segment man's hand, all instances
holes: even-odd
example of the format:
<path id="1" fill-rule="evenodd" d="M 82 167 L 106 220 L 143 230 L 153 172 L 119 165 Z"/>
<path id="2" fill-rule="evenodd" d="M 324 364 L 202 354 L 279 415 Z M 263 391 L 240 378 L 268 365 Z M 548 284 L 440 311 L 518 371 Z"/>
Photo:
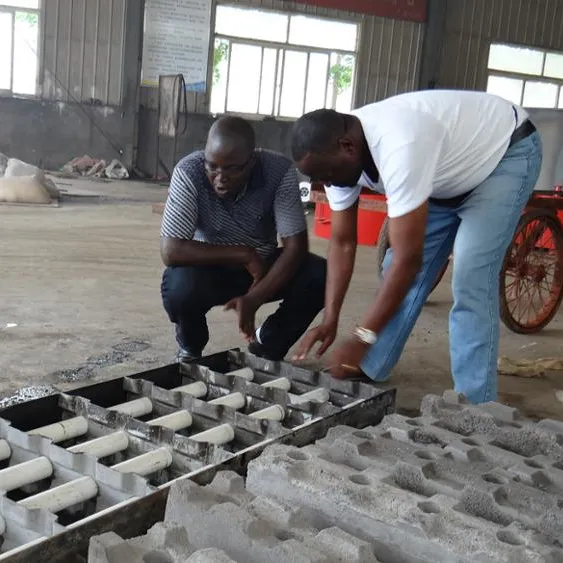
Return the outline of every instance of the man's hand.
<path id="1" fill-rule="evenodd" d="M 244 266 L 249 273 L 253 279 L 253 283 L 250 289 L 254 288 L 260 281 L 264 278 L 268 271 L 268 267 L 265 261 L 259 256 L 255 250 L 249 248 L 248 257 L 246 261 L 245 260 Z"/>
<path id="2" fill-rule="evenodd" d="M 294 361 L 306 359 L 314 346 L 317 342 L 321 343 L 315 355 L 317 359 L 321 357 L 332 344 L 336 338 L 337 330 L 337 323 L 323 323 L 307 332 L 299 344 L 293 359 Z"/>
<path id="3" fill-rule="evenodd" d="M 255 315 L 260 305 L 260 304 L 247 295 L 243 296 L 237 297 L 228 302 L 225 306 L 225 311 L 234 310 L 237 312 L 239 325 L 239 330 L 248 341 L 253 340 L 255 335 Z"/>
<path id="4" fill-rule="evenodd" d="M 369 346 L 356 338 L 349 338 L 333 351 L 330 371 L 333 377 L 343 379 L 357 377 L 361 374 L 360 364 L 368 350 Z"/>

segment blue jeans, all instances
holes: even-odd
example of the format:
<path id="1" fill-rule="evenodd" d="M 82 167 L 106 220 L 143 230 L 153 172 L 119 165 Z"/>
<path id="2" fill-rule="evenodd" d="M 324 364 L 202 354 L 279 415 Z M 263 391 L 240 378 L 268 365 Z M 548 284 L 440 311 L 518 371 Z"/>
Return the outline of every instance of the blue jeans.
<path id="1" fill-rule="evenodd" d="M 375 381 L 386 381 L 399 358 L 436 278 L 452 251 L 454 255 L 452 288 L 454 303 L 450 313 L 449 326 L 451 367 L 456 391 L 463 394 L 473 403 L 492 401 L 497 399 L 497 363 L 500 319 L 499 314 L 499 277 L 504 256 L 512 238 L 523 209 L 532 193 L 540 172 L 542 157 L 542 146 L 539 134 L 536 132 L 509 148 L 494 172 L 455 208 L 449 208 L 430 203 L 424 250 L 423 266 L 397 313 L 380 333 L 377 341 L 368 351 L 361 364 L 363 372 Z M 384 272 L 391 262 L 393 250 L 389 249 L 384 262 Z"/>

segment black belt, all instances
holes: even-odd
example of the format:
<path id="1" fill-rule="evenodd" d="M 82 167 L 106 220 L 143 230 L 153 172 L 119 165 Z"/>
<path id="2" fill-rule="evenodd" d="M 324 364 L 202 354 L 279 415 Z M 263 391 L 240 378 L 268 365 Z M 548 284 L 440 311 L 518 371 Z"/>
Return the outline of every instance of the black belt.
<path id="1" fill-rule="evenodd" d="M 515 129 L 510 139 L 509 148 L 528 137 L 536 131 L 536 127 L 534 125 L 528 118 L 522 124 Z M 470 191 L 452 198 L 443 199 L 437 198 L 429 198 L 429 201 L 440 206 L 450 208 L 456 208 L 468 197 L 473 190 Z"/>

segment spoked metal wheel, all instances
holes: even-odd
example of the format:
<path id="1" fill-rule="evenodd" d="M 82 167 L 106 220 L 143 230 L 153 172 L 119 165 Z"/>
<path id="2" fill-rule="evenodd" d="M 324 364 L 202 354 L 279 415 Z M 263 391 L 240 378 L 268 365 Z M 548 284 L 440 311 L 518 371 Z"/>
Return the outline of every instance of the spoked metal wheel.
<path id="1" fill-rule="evenodd" d="M 539 331 L 549 324 L 557 312 L 563 297 L 563 229 L 556 215 L 539 209 L 526 212 L 521 218 L 510 246 L 505 256 L 500 278 L 500 312 L 503 323 L 511 330 L 517 333 L 528 334 Z"/>
<path id="2" fill-rule="evenodd" d="M 387 217 L 382 225 L 378 238 L 377 245 L 377 261 L 379 278 L 382 279 L 383 273 L 383 263 L 387 251 L 390 245 L 388 231 L 388 219 Z M 442 279 L 449 266 L 451 260 L 451 256 L 439 272 L 431 289 L 430 293 L 432 293 Z"/>

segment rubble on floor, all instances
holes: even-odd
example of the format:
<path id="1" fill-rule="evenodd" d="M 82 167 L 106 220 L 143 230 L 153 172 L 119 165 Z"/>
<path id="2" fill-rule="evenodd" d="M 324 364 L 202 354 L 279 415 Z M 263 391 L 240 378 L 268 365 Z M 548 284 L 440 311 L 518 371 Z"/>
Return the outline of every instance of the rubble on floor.
<path id="1" fill-rule="evenodd" d="M 386 416 L 380 425 L 359 430 L 345 425 L 331 428 L 325 438 L 301 448 L 275 443 L 248 465 L 246 485 L 241 477 L 229 472 L 219 473 L 212 484 L 202 488 L 188 479 L 174 482 L 169 495 L 164 524 L 184 538 L 189 550 L 218 549 L 225 561 L 250 562 L 283 561 L 322 562 L 350 561 L 394 563 L 538 562 L 551 563 L 563 561 L 563 423 L 547 419 L 537 423 L 522 418 L 517 410 L 498 403 L 472 406 L 450 391 L 442 397 L 426 396 L 421 405 L 421 417 L 409 418 L 394 414 Z M 143 542 L 144 548 L 167 554 L 172 545 L 162 532 L 153 532 Z M 91 555 L 90 563 L 115 562 L 107 549 L 105 559 Z M 140 539 L 128 541 L 114 539 L 118 545 L 138 545 Z M 141 556 L 126 561 L 149 561 Z"/>
<path id="2" fill-rule="evenodd" d="M 118 159 L 114 159 L 108 164 L 104 159 L 95 159 L 87 155 L 73 159 L 63 166 L 61 174 L 70 177 L 82 176 L 102 178 L 117 179 L 121 180 L 129 178 L 129 174 L 125 166 Z"/>

